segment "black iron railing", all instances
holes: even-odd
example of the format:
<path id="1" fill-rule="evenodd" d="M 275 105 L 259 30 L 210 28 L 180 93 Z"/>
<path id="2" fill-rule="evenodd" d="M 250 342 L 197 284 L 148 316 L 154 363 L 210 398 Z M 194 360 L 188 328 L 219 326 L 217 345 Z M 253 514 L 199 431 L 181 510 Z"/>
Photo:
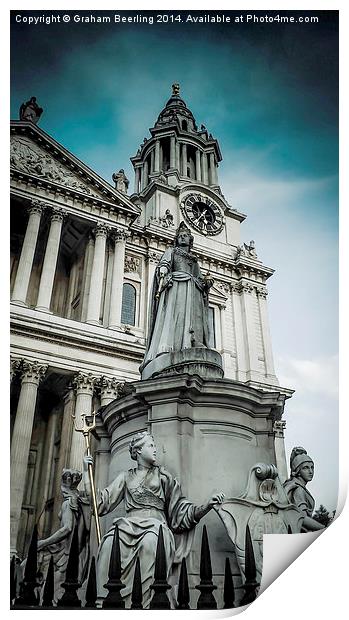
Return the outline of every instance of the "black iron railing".
<path id="1" fill-rule="evenodd" d="M 54 567 L 52 555 L 48 568 L 42 596 L 40 598 L 37 577 L 37 529 L 35 525 L 26 563 L 23 580 L 19 585 L 19 592 L 17 596 L 17 589 L 15 565 L 15 556 L 11 560 L 11 569 L 10 591 L 12 609 L 50 608 L 55 607 L 70 609 L 78 608 L 87 609 L 96 608 L 97 604 L 96 567 L 95 558 L 91 559 L 85 596 L 85 605 L 79 598 L 77 592 L 81 586 L 79 579 L 79 553 L 78 532 L 76 527 L 73 535 L 64 582 L 60 585 L 65 591 L 62 597 L 54 603 Z M 122 572 L 118 526 L 115 526 L 107 583 L 103 586 L 109 591 L 102 604 L 102 609 L 125 609 L 125 603 L 120 592 L 125 587 L 121 580 Z M 171 605 L 168 593 L 172 586 L 168 582 L 168 571 L 162 529 L 160 525 L 156 554 L 154 573 L 154 580 L 151 586 L 153 594 L 150 604 L 150 609 L 170 609 Z M 213 593 L 217 588 L 213 581 L 209 543 L 206 526 L 204 525 L 202 534 L 200 568 L 200 583 L 194 587 L 200 592 L 195 609 L 217 609 L 217 602 Z M 259 585 L 257 578 L 255 559 L 249 527 L 247 525 L 245 544 L 245 581 L 243 585 L 244 594 L 239 606 L 251 603 L 257 596 Z M 183 557 L 178 583 L 176 609 L 193 609 L 190 604 L 190 593 L 186 563 Z M 236 606 L 235 588 L 229 560 L 226 557 L 223 592 L 224 609 Z M 131 609 L 142 609 L 143 597 L 140 562 L 138 557 L 135 566 L 131 599 Z"/>

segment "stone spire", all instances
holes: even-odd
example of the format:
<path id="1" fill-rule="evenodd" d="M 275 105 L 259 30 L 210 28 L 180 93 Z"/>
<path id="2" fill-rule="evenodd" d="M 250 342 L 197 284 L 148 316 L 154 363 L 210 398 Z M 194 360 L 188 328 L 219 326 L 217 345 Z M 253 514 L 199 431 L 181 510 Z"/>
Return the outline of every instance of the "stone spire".
<path id="1" fill-rule="evenodd" d="M 222 158 L 218 143 L 202 124 L 199 130 L 193 114 L 180 95 L 180 85 L 176 81 L 172 86 L 171 96 L 160 113 L 154 125 L 150 130 L 151 138 L 145 138 L 137 152 L 136 156 L 131 158 L 135 173 L 134 193 L 140 194 L 153 182 L 175 186 L 179 183 L 188 183 L 188 179 L 218 189 L 218 165 Z"/>
<path id="2" fill-rule="evenodd" d="M 161 111 L 155 124 L 155 127 L 177 123 L 182 130 L 197 132 L 197 125 L 193 115 L 180 95 L 180 87 L 179 83 L 174 83 L 172 86 L 172 94 L 162 111 Z"/>

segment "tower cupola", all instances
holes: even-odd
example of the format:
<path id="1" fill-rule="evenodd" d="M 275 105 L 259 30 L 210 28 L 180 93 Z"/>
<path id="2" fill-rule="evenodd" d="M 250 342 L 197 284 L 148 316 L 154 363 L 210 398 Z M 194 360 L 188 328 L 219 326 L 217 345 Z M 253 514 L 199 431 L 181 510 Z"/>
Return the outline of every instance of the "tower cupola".
<path id="1" fill-rule="evenodd" d="M 218 164 L 222 159 L 218 143 L 202 124 L 199 130 L 194 116 L 180 95 L 180 86 L 175 82 L 172 86 L 172 95 L 159 115 L 154 126 L 149 130 L 152 137 L 144 139 L 135 157 L 131 158 L 135 173 L 135 183 L 134 192 L 138 194 L 143 192 L 154 179 L 161 177 L 170 185 L 175 186 L 182 182 L 187 182 L 191 180 L 218 190 Z"/>

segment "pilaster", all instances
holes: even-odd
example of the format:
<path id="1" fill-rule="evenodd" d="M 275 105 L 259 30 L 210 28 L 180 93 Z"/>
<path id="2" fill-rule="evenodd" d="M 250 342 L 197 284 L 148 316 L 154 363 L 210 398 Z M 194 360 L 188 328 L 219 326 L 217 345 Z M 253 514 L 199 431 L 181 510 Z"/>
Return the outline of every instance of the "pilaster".
<path id="1" fill-rule="evenodd" d="M 286 454 L 284 439 L 284 432 L 286 425 L 286 420 L 278 420 L 274 422 L 273 430 L 274 432 L 274 441 L 276 461 L 276 465 L 279 473 L 279 477 L 282 483 L 288 479 L 288 474 Z"/>
<path id="2" fill-rule="evenodd" d="M 129 235 L 129 232 L 123 229 L 118 229 L 113 233 L 114 241 L 114 256 L 111 285 L 110 306 L 108 327 L 111 329 L 115 329 L 120 326 L 121 320 L 122 296 L 123 292 L 124 266 L 125 258 L 126 241 Z"/>

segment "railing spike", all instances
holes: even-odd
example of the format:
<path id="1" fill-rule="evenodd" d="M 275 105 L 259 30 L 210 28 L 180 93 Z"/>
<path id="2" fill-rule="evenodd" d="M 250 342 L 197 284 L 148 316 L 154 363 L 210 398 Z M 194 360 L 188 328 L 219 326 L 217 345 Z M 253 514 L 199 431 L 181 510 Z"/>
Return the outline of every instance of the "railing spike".
<path id="1" fill-rule="evenodd" d="M 143 609 L 142 602 L 143 598 L 141 577 L 140 562 L 139 556 L 137 557 L 134 574 L 134 578 L 133 583 L 131 599 L 131 609 Z"/>
<path id="2" fill-rule="evenodd" d="M 10 605 L 12 606 L 16 598 L 17 592 L 16 593 L 17 588 L 16 569 L 16 558 L 14 554 L 11 559 L 10 566 Z"/>
<path id="3" fill-rule="evenodd" d="M 229 609 L 234 608 L 235 596 L 235 592 L 233 579 L 231 569 L 229 558 L 226 558 L 225 563 L 224 591 L 223 593 L 224 607 Z"/>
<path id="4" fill-rule="evenodd" d="M 86 594 L 85 598 L 86 600 L 85 604 L 85 608 L 96 608 L 97 591 L 96 576 L 96 571 L 95 558 L 96 557 L 92 556 L 89 573 L 86 590 Z"/>
<path id="5" fill-rule="evenodd" d="M 160 524 L 156 552 L 154 576 L 154 583 L 149 587 L 155 591 L 150 603 L 150 609 L 171 609 L 171 607 L 166 590 L 171 588 L 167 581 L 167 573 L 166 558 L 163 537 L 162 527 Z"/>
<path id="6" fill-rule="evenodd" d="M 197 609 L 217 609 L 217 604 L 212 591 L 218 588 L 212 583 L 212 572 L 210 552 L 208 539 L 206 526 L 204 524 L 203 528 L 201 549 L 200 570 L 200 584 L 194 587 L 200 591 L 200 595 L 197 602 Z"/>
<path id="7" fill-rule="evenodd" d="M 81 608 L 81 602 L 77 595 L 77 591 L 80 587 L 79 576 L 79 550 L 78 527 L 76 524 L 72 539 L 66 571 L 65 580 L 61 585 L 65 591 L 62 597 L 58 600 L 57 605 L 58 607 L 71 608 Z"/>
<path id="8" fill-rule="evenodd" d="M 185 558 L 182 559 L 179 581 L 178 589 L 177 608 L 178 609 L 186 610 L 184 609 L 190 609 L 190 598 L 189 591 L 188 578 Z"/>
<path id="9" fill-rule="evenodd" d="M 241 605 L 245 605 L 251 603 L 256 599 L 257 595 L 257 589 L 260 584 L 256 580 L 256 567 L 252 541 L 249 527 L 248 524 L 246 528 L 245 543 L 245 583 L 244 585 L 245 593 L 241 601 Z"/>
<path id="10" fill-rule="evenodd" d="M 125 604 L 119 591 L 125 587 L 121 580 L 121 558 L 118 526 L 115 525 L 112 548 L 109 565 L 108 578 L 108 582 L 103 586 L 109 591 L 103 602 L 103 609 L 125 609 Z"/>
<path id="11" fill-rule="evenodd" d="M 15 601 L 15 607 L 34 607 L 39 605 L 39 598 L 36 592 L 37 582 L 37 546 L 38 536 L 37 525 L 35 524 L 34 526 L 25 567 L 23 580 L 20 584 L 20 592 L 19 596 Z"/>
<path id="12" fill-rule="evenodd" d="M 43 592 L 42 607 L 53 607 L 54 591 L 54 564 L 53 555 L 51 555 L 49 564 L 44 588 Z"/>

